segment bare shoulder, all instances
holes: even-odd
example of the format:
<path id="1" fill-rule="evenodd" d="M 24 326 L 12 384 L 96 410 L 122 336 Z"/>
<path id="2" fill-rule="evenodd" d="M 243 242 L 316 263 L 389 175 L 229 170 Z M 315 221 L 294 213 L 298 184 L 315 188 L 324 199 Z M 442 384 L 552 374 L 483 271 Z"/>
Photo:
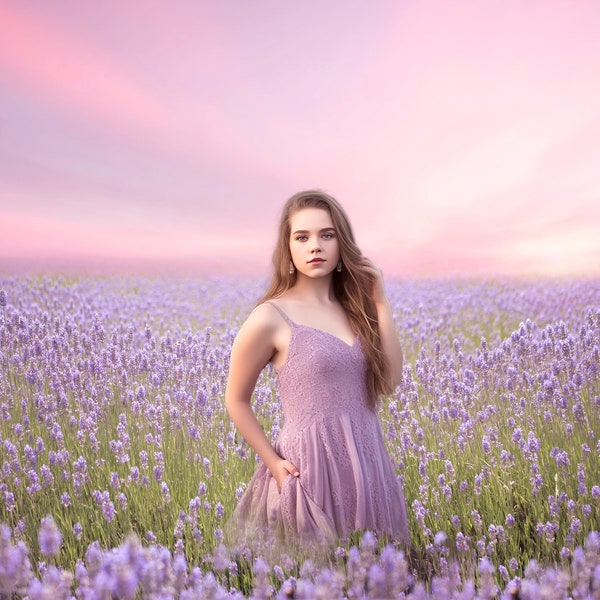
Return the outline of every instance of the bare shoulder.
<path id="1" fill-rule="evenodd" d="M 248 336 L 252 337 L 257 336 L 269 339 L 274 335 L 281 326 L 282 322 L 282 318 L 276 308 L 266 302 L 255 307 L 249 315 L 243 324 L 238 335 Z"/>

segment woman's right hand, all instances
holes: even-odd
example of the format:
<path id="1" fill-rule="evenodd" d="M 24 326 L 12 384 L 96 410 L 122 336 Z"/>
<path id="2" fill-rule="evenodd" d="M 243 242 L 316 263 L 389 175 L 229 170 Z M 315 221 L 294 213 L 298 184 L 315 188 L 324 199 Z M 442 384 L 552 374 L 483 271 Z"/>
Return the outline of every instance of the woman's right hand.
<path id="1" fill-rule="evenodd" d="M 284 459 L 280 459 L 273 467 L 271 471 L 273 476 L 277 482 L 278 490 L 281 491 L 284 482 L 287 477 L 291 475 L 291 476 L 298 477 L 299 473 L 298 469 L 289 461 Z"/>

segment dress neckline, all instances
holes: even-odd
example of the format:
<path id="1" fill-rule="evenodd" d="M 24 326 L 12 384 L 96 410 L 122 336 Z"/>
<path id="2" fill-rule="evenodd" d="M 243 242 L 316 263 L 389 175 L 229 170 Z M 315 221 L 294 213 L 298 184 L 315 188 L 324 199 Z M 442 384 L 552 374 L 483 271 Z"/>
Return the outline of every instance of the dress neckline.
<path id="1" fill-rule="evenodd" d="M 330 337 L 340 342 L 348 348 L 353 348 L 356 344 L 358 340 L 358 335 L 355 336 L 352 343 L 347 342 L 341 338 L 325 330 L 308 325 L 297 323 L 290 319 L 291 325 L 298 328 L 304 328 L 312 330 Z"/>
<path id="2" fill-rule="evenodd" d="M 322 329 L 308 325 L 304 324 L 298 323 L 293 320 L 285 313 L 281 307 L 269 300 L 265 302 L 272 305 L 292 327 L 303 328 L 309 329 L 326 335 L 337 340 L 343 344 L 349 349 L 354 348 L 360 336 L 356 335 L 354 337 L 352 343 L 348 343 L 343 339 L 332 333 Z"/>

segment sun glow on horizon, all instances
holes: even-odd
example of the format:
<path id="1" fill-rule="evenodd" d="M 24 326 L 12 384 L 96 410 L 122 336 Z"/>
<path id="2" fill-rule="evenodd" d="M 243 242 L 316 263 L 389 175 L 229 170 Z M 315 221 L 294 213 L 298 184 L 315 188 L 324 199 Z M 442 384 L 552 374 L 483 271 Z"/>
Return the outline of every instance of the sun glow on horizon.
<path id="1" fill-rule="evenodd" d="M 512 0 L 501 4 L 384 2 L 368 5 L 276 4 L 207 7 L 177 3 L 144 11 L 141 3 L 70 4 L 28 5 L 10 0 L 0 6 L 4 34 L 0 43 L 0 82 L 2 86 L 3 134 L 0 143 L 0 268 L 41 262 L 126 264 L 177 263 L 238 272 L 268 269 L 280 207 L 296 190 L 319 187 L 333 194 L 347 209 L 363 251 L 394 275 L 499 274 L 600 275 L 600 121 L 597 26 L 600 22 L 600 6 L 577 3 L 524 4 Z"/>

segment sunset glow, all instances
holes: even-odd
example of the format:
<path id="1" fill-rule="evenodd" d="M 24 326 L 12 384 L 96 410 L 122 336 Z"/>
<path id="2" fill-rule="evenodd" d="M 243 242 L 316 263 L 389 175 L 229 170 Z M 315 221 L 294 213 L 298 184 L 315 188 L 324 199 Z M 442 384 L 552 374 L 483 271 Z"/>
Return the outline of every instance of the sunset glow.
<path id="1" fill-rule="evenodd" d="M 181 268 L 200 272 L 267 273 L 281 204 L 297 190 L 316 187 L 332 193 L 346 207 L 362 250 L 390 274 L 402 276 L 476 275 L 599 275 L 600 269 L 600 4 L 580 1 L 414 2 L 198 2 L 72 2 L 26 3 L 8 0 L 0 5 L 0 115 L 0 271 L 25 266 L 103 266 L 107 268 Z"/>

